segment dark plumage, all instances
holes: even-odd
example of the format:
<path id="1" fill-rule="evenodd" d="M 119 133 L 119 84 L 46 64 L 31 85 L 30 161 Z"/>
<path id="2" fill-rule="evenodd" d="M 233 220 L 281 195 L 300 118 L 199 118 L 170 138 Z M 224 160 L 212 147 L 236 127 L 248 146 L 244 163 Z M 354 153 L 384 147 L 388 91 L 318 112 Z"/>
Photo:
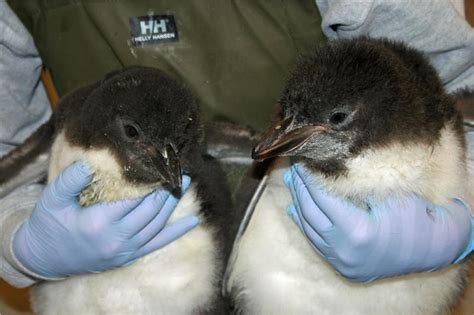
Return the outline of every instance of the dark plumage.
<path id="1" fill-rule="evenodd" d="M 124 176 L 132 182 L 155 182 L 161 178 L 156 168 L 160 155 L 165 149 L 167 144 L 171 144 L 179 154 L 180 161 L 188 172 L 200 167 L 200 156 L 203 152 L 202 143 L 203 142 L 196 102 L 190 92 L 174 80 L 157 70 L 136 67 L 110 74 L 101 82 L 85 88 L 65 98 L 63 102 L 76 105 L 68 106 L 60 106 L 56 115 L 56 126 L 59 131 L 67 124 L 66 135 L 71 144 L 86 148 L 99 149 L 112 146 L 120 150 L 111 150 L 122 166 L 130 166 L 124 170 Z"/>
<path id="2" fill-rule="evenodd" d="M 179 153 L 181 162 L 187 171 L 200 168 L 200 155 L 204 152 L 202 131 L 200 127 L 197 105 L 193 97 L 188 90 L 157 69 L 135 67 L 122 71 L 117 71 L 109 74 L 101 81 L 79 89 L 63 98 L 60 103 L 57 112 L 33 135 L 21 146 L 0 160 L 1 183 L 15 175 L 21 167 L 40 152 L 48 149 L 54 139 L 53 134 L 58 134 L 64 130 L 69 144 L 86 149 L 113 148 L 109 150 L 124 168 L 123 175 L 128 181 L 144 183 L 156 182 L 160 180 L 169 181 L 165 174 L 159 174 L 159 166 L 163 172 L 163 165 L 159 165 L 167 162 L 161 159 L 169 143 Z"/>
<path id="3" fill-rule="evenodd" d="M 289 155 L 308 156 L 316 167 L 325 173 L 336 173 L 345 171 L 344 160 L 357 155 L 365 149 L 382 147 L 394 142 L 403 144 L 412 143 L 434 144 L 439 138 L 441 129 L 451 120 L 461 136 L 461 117 L 454 107 L 454 100 L 446 95 L 437 74 L 433 68 L 419 52 L 402 44 L 382 39 L 378 40 L 360 38 L 356 40 L 343 40 L 332 42 L 303 58 L 295 69 L 279 101 L 283 119 L 292 118 L 291 131 L 300 126 L 317 125 L 326 128 L 318 140 L 321 146 L 313 149 L 318 154 L 303 153 L 297 150 Z"/>
<path id="4" fill-rule="evenodd" d="M 454 197 L 464 197 L 465 179 L 465 152 L 461 115 L 454 109 L 454 99 L 446 94 L 435 71 L 421 53 L 402 44 L 382 39 L 359 38 L 329 42 L 304 57 L 295 68 L 279 102 L 280 120 L 265 133 L 253 152 L 253 157 L 262 160 L 272 157 L 290 156 L 292 160 L 304 163 L 315 181 L 331 193 L 348 200 L 368 210 L 367 200 L 377 201 L 388 197 L 404 197 L 417 194 L 437 204 L 444 204 Z M 292 200 L 287 188 L 282 182 L 283 173 L 288 169 L 288 159 L 277 158 L 269 172 L 267 181 L 239 247 L 239 253 L 231 274 L 228 288 L 236 301 L 237 307 L 245 313 L 319 314 L 445 314 L 458 301 L 465 284 L 465 265 L 455 265 L 436 272 L 409 275 L 380 280 L 365 284 L 351 283 L 336 273 L 324 259 L 315 253 L 295 224 L 287 217 L 284 210 Z M 262 281 L 254 281 L 257 274 Z"/>
<path id="5" fill-rule="evenodd" d="M 222 171 L 214 160 L 205 154 L 204 138 L 197 104 L 191 93 L 183 86 L 159 70 L 145 67 L 134 67 L 109 74 L 101 81 L 79 89 L 64 97 L 50 120 L 35 133 L 21 146 L 0 160 L 1 183 L 11 178 L 40 153 L 51 148 L 49 179 L 53 179 L 65 167 L 75 160 L 84 159 L 90 164 L 94 172 L 94 181 L 80 194 L 80 203 L 84 205 L 100 202 L 140 196 L 164 185 L 173 190 L 180 187 L 181 171 L 192 177 L 192 185 L 182 197 L 170 221 L 193 213 L 201 217 L 201 224 L 192 231 L 166 247 L 147 256 L 127 267 L 99 274 L 78 276 L 59 282 L 47 282 L 36 287 L 33 291 L 33 305 L 36 311 L 42 314 L 61 313 L 96 313 L 115 314 L 120 312 L 145 314 L 168 313 L 188 313 L 227 312 L 227 305 L 220 296 L 220 283 L 236 227 L 231 209 L 229 194 Z"/>

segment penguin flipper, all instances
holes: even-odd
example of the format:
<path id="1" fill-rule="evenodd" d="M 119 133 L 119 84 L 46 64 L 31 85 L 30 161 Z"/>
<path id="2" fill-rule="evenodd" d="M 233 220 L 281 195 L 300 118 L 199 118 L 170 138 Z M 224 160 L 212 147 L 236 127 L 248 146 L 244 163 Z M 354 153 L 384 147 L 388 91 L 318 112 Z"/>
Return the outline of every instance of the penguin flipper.
<path id="1" fill-rule="evenodd" d="M 0 186 L 20 173 L 20 171 L 42 153 L 49 149 L 51 147 L 55 130 L 54 115 L 46 122 L 42 125 L 22 144 L 11 151 L 7 154 L 0 158 Z"/>

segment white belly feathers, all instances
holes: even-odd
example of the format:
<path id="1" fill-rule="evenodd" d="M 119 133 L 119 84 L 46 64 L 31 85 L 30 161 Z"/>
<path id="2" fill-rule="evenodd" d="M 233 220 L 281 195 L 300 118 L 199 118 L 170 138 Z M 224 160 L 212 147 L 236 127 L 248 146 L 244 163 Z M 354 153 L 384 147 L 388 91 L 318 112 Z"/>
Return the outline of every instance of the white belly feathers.
<path id="1" fill-rule="evenodd" d="M 464 275 L 462 265 L 454 265 L 437 272 L 414 274 L 375 281 L 367 284 L 351 283 L 341 276 L 322 257 L 317 254 L 295 224 L 286 213 L 287 206 L 292 200 L 288 189 L 283 182 L 283 174 L 288 168 L 288 159 L 280 158 L 274 164 L 266 187 L 256 207 L 252 218 L 238 247 L 238 256 L 230 275 L 229 286 L 242 312 L 248 314 L 358 314 L 362 315 L 373 314 L 444 314 L 456 299 L 462 287 Z M 352 163 L 363 167 L 336 181 L 319 178 L 326 187 L 334 192 L 360 202 L 370 193 L 381 198 L 391 193 L 402 194 L 413 191 L 433 200 L 442 202 L 462 191 L 463 177 L 462 149 L 453 140 L 452 129 L 446 128 L 439 145 L 426 152 L 421 149 L 396 147 L 387 149 L 392 155 L 387 156 L 383 150 L 370 152 Z M 421 163 L 424 167 L 415 174 L 409 167 L 419 168 Z"/>
<path id="2" fill-rule="evenodd" d="M 32 294 L 33 308 L 40 314 L 75 315 L 104 314 L 190 314 L 195 310 L 210 304 L 216 296 L 218 279 L 214 279 L 216 272 L 216 257 L 217 253 L 212 233 L 208 228 L 198 226 L 176 241 L 128 266 L 98 274 L 75 276 L 62 281 L 42 283 L 34 287 Z M 63 135 L 59 135 L 54 144 L 52 150 L 49 178 L 53 178 L 66 166 L 79 159 L 86 159 L 95 171 L 95 176 L 102 181 L 119 176 L 119 167 L 112 156 L 105 150 L 87 151 L 67 145 Z M 106 181 L 108 189 L 94 196 L 93 200 L 107 201 L 140 196 L 152 190 L 149 186 L 133 187 L 125 182 L 119 182 L 115 186 Z M 194 182 L 180 201 L 169 222 L 191 214 L 199 215 L 201 207 Z"/>

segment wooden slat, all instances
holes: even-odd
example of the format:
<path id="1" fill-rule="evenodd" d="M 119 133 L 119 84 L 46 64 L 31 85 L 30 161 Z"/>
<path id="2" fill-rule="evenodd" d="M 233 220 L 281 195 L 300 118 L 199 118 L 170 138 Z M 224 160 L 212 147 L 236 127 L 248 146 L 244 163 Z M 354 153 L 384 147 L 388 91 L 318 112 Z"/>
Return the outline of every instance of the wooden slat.
<path id="1" fill-rule="evenodd" d="M 41 79 L 45 88 L 53 110 L 55 110 L 59 97 L 57 91 L 55 87 L 50 73 L 48 69 L 44 68 L 43 69 L 41 73 Z"/>
<path id="2" fill-rule="evenodd" d="M 474 26 L 474 0 L 465 0 L 465 9 L 466 19 L 470 24 L 473 28 Z"/>

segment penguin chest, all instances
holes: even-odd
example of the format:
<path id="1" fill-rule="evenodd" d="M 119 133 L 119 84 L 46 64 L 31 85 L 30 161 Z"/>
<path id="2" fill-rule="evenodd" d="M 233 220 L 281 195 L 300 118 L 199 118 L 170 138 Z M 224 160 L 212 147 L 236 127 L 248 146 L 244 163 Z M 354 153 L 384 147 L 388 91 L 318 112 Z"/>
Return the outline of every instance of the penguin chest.
<path id="1" fill-rule="evenodd" d="M 205 224 L 201 224 L 182 237 L 168 245 L 138 260 L 130 265 L 101 273 L 76 276 L 55 282 L 45 282 L 34 287 L 32 294 L 33 309 L 40 314 L 189 314 L 203 310 L 210 306 L 218 294 L 216 274 L 220 272 L 216 244 L 213 233 Z M 110 155 L 106 160 L 107 152 L 88 152 L 67 145 L 62 138 L 58 138 L 53 146 L 49 178 L 54 178 L 62 168 L 79 159 L 86 159 L 95 170 L 101 174 L 101 185 L 97 185 L 93 194 L 82 196 L 87 204 L 91 199 L 101 201 L 141 196 L 154 188 L 144 186 L 140 187 L 121 184 L 115 190 L 106 184 L 114 181 L 105 175 L 116 171 L 117 166 Z M 201 214 L 201 202 L 197 193 L 196 183 L 193 183 L 179 202 L 169 221 L 171 223 L 182 217 Z M 108 162 L 104 172 L 99 167 L 98 161 Z M 96 189 L 105 186 L 105 190 Z"/>
<path id="2" fill-rule="evenodd" d="M 70 145 L 66 139 L 64 133 L 60 133 L 56 138 L 52 146 L 48 176 L 48 182 L 52 181 L 65 168 L 74 162 L 80 160 L 86 161 L 90 166 L 93 172 L 93 180 L 81 193 L 79 197 L 79 202 L 83 205 L 90 205 L 99 202 L 108 202 L 128 198 L 142 197 L 160 186 L 160 183 L 143 184 L 139 183 L 132 184 L 124 179 L 122 175 L 122 168 L 112 153 L 106 148 L 97 149 L 91 148 L 87 150 L 81 147 Z"/>
<path id="3" fill-rule="evenodd" d="M 257 204 L 251 220 L 238 248 L 238 255 L 229 280 L 229 286 L 239 308 L 247 314 L 442 314 L 447 311 L 451 303 L 458 296 L 462 282 L 462 273 L 459 266 L 454 266 L 438 272 L 412 275 L 377 281 L 367 284 L 351 283 L 341 276 L 320 256 L 315 251 L 286 213 L 286 209 L 292 198 L 283 181 L 283 175 L 287 168 L 288 162 L 280 160 L 272 171 L 266 188 Z"/>

